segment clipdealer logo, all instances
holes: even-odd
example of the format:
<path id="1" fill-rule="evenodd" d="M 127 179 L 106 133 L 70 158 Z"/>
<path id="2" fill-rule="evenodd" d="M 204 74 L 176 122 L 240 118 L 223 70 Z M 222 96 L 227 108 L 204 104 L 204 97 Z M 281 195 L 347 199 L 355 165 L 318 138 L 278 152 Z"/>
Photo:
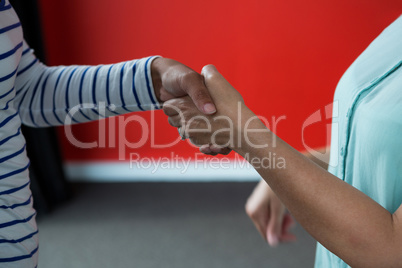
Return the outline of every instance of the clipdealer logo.
<path id="1" fill-rule="evenodd" d="M 71 144 L 79 148 L 87 149 L 92 148 L 118 148 L 118 160 L 126 161 L 126 151 L 128 148 L 134 150 L 143 147 L 146 143 L 151 149 L 171 148 L 182 141 L 179 135 L 172 141 L 160 144 L 156 143 L 155 139 L 156 135 L 156 129 L 155 110 L 150 111 L 151 117 L 149 121 L 134 113 L 129 114 L 125 117 L 121 116 L 112 116 L 117 108 L 113 105 L 107 106 L 103 101 L 96 105 L 92 103 L 78 105 L 70 109 L 65 119 L 65 133 L 66 137 Z M 135 153 L 130 153 L 130 168 L 134 165 L 156 169 L 163 168 L 169 166 L 182 166 L 184 170 L 188 169 L 189 163 L 200 166 L 200 161 L 213 168 L 217 165 L 221 168 L 228 168 L 227 162 L 233 162 L 233 158 L 206 158 L 202 153 L 196 153 L 192 159 L 186 159 L 172 152 L 169 158 L 163 158 L 155 159 L 147 157 L 141 158 L 139 154 Z M 98 114 L 98 119 L 103 119 L 109 116 L 109 121 L 99 120 L 98 141 L 86 142 L 78 140 L 74 135 L 71 126 L 74 122 L 73 118 L 81 113 L 88 112 L 88 110 L 92 110 Z M 323 161 L 327 152 L 321 152 L 316 150 L 307 144 L 305 138 L 305 130 L 310 126 L 329 119 L 333 119 L 338 117 L 339 103 L 335 101 L 312 113 L 303 123 L 301 131 L 302 144 L 306 152 Z M 280 122 L 285 121 L 287 116 L 283 115 L 278 117 L 272 116 L 270 120 L 262 116 L 256 116 L 250 120 L 260 120 L 267 126 L 267 130 L 244 129 L 244 141 L 248 146 L 256 149 L 268 147 L 268 144 L 254 144 L 249 139 L 247 135 L 252 132 L 263 132 L 271 131 L 276 133 Z M 250 157 L 250 153 L 245 155 L 245 159 L 257 167 L 286 168 L 285 160 L 274 153 L 269 153 L 271 154 L 259 159 Z M 327 125 L 326 133 L 327 145 L 330 141 L 335 145 L 339 144 L 338 139 L 338 122 L 335 120 Z M 221 133 L 227 130 L 229 139 L 228 144 L 233 144 L 240 141 L 231 140 L 235 136 L 233 132 L 236 131 L 234 125 L 238 122 L 232 122 L 229 117 L 219 116 L 213 120 L 225 120 L 230 127 L 225 129 L 219 129 L 215 131 Z M 141 135 L 137 141 L 129 141 L 126 136 L 126 129 L 129 124 L 136 124 Z M 208 125 L 205 129 L 193 129 L 194 132 L 204 132 L 213 138 L 218 133 L 211 133 L 212 127 L 211 122 L 205 117 L 203 121 Z M 339 161 L 336 157 L 331 157 L 330 166 L 337 166 Z M 238 166 L 242 167 L 240 157 L 236 155 L 234 161 Z M 269 146 L 276 148 L 276 135 Z M 337 146 L 333 146 L 333 155 L 337 155 Z M 193 147 L 198 148 L 188 140 L 184 140 Z M 238 113 L 241 114 L 240 107 Z M 105 125 L 108 121 L 108 127 Z M 246 127 L 249 125 L 247 121 Z"/>
<path id="2" fill-rule="evenodd" d="M 205 157 L 205 155 L 201 153 L 194 154 L 194 157 L 183 157 L 178 154 L 171 152 L 169 157 L 161 157 L 157 158 L 149 157 L 141 157 L 141 155 L 137 153 L 130 153 L 130 158 L 129 163 L 130 169 L 150 169 L 152 174 L 153 174 L 161 170 L 170 169 L 174 169 L 179 170 L 181 174 L 185 174 L 189 170 L 190 166 L 192 170 L 202 170 L 209 169 L 213 170 L 222 169 L 232 170 L 241 169 L 241 170 L 248 169 L 252 170 L 253 169 L 265 168 L 274 169 L 286 169 L 286 162 L 283 157 L 279 157 L 274 153 L 270 153 L 262 158 L 252 157 L 248 154 L 243 158 L 236 154 L 235 158 L 223 157 L 219 158 L 215 157 Z"/>

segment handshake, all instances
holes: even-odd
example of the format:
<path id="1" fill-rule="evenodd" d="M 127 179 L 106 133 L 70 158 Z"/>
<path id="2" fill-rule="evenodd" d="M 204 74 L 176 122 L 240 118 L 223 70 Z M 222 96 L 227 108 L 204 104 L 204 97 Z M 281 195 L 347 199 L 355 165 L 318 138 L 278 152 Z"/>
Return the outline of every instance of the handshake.
<path id="1" fill-rule="evenodd" d="M 266 126 L 245 104 L 243 99 L 239 92 L 229 84 L 213 65 L 208 65 L 203 68 L 200 75 L 184 65 L 169 59 L 158 58 L 154 60 L 152 76 L 156 95 L 159 100 L 163 102 L 163 111 L 168 117 L 169 124 L 177 128 L 182 139 L 189 139 L 191 143 L 199 147 L 202 153 L 211 155 L 228 154 L 233 150 L 246 159 L 260 174 L 265 179 L 268 170 L 264 165 L 263 160 L 266 156 L 271 154 L 279 156 L 283 154 L 281 148 L 284 144 Z M 293 224 L 293 220 L 290 215 L 285 212 L 285 207 L 263 179 L 258 185 L 248 200 L 246 206 L 246 211 L 262 236 L 272 246 L 276 246 L 279 242 L 292 241 L 296 238 L 290 233 L 290 229 Z"/>
<path id="2" fill-rule="evenodd" d="M 263 132 L 270 132 L 254 113 L 246 106 L 240 93 L 227 82 L 225 78 L 221 75 L 213 65 L 207 65 L 202 70 L 200 78 L 203 79 L 202 83 L 195 94 L 190 90 L 187 95 L 177 98 L 172 97 L 166 90 L 162 90 L 160 97 L 163 101 L 163 94 L 167 100 L 163 105 L 163 111 L 168 117 L 169 124 L 177 128 L 182 139 L 189 139 L 191 143 L 199 147 L 202 153 L 211 155 L 222 154 L 226 155 L 234 150 L 243 156 L 251 150 L 268 147 L 268 145 L 261 142 L 259 135 Z M 203 104 L 210 100 L 214 103 L 216 108 L 210 103 Z M 199 83 L 194 75 L 192 79 Z M 206 91 L 201 89 L 204 85 Z"/>

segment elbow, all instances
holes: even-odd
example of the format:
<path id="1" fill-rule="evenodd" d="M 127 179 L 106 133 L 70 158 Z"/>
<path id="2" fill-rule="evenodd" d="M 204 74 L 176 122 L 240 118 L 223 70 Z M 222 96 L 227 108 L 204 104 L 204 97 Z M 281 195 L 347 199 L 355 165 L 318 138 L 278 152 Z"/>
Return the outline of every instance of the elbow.
<path id="1" fill-rule="evenodd" d="M 367 235 L 365 239 L 358 238 L 355 236 L 348 239 L 350 252 L 347 255 L 349 256 L 344 260 L 352 267 L 376 268 L 379 267 L 402 267 L 402 251 L 401 242 L 399 241 L 394 233 L 384 231 L 382 234 L 376 233 L 378 234 Z"/>

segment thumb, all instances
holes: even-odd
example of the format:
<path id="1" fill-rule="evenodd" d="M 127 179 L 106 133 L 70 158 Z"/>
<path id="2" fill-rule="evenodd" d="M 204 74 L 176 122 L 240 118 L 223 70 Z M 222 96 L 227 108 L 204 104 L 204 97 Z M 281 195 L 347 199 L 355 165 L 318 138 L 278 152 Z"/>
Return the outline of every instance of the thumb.
<path id="1" fill-rule="evenodd" d="M 224 82 L 228 83 L 225 78 L 221 75 L 215 66 L 211 64 L 207 65 L 202 68 L 201 74 L 204 78 L 207 84 L 208 82 L 208 80 L 215 79 L 222 80 L 221 83 Z"/>
<path id="2" fill-rule="evenodd" d="M 218 72 L 218 71 L 214 65 L 207 65 L 203 67 L 201 74 L 204 78 L 205 85 L 206 85 L 212 98 L 216 103 L 220 100 L 225 99 L 227 102 L 234 101 L 238 102 L 239 101 L 243 102 L 243 99 L 240 93 L 226 80 L 222 74 Z"/>
<path id="3" fill-rule="evenodd" d="M 280 208 L 272 208 L 272 205 L 270 209 L 270 214 L 268 222 L 267 231 L 267 240 L 270 245 L 270 246 L 274 247 L 278 245 L 279 243 L 279 239 L 281 235 L 282 231 L 282 226 L 283 214 Z"/>
<path id="4" fill-rule="evenodd" d="M 211 97 L 207 88 L 204 82 L 203 77 L 198 74 L 192 74 L 185 76 L 181 79 L 181 87 L 184 92 L 188 94 L 195 104 L 199 110 L 205 114 L 213 114 L 216 112 L 216 108 Z"/>
<path id="5" fill-rule="evenodd" d="M 202 68 L 201 74 L 205 77 L 208 77 L 206 76 L 211 75 L 215 73 L 215 74 L 219 74 L 219 73 L 217 69 L 214 65 L 210 64 L 206 65 Z"/>

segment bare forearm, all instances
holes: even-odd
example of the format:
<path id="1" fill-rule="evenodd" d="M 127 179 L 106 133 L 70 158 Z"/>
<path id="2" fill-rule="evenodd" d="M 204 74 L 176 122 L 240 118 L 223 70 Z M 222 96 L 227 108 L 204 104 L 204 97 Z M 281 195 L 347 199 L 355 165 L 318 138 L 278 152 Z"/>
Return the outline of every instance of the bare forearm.
<path id="1" fill-rule="evenodd" d="M 206 86 L 211 89 L 211 93 L 219 108 L 216 115 L 199 119 L 199 113 L 189 99 L 172 100 L 164 109 L 165 113 L 170 116 L 170 125 L 178 127 L 185 126 L 187 136 L 193 144 L 212 144 L 216 146 L 229 147 L 236 151 L 251 163 L 295 217 L 318 241 L 353 267 L 402 267 L 402 224 L 399 219 L 402 219 L 402 207 L 391 215 L 388 211 L 360 191 L 329 173 L 278 138 L 246 107 L 241 96 L 219 73 L 214 66 L 205 66 L 203 72 Z M 196 129 L 205 129 L 208 125 L 211 136 L 191 131 L 193 126 Z M 178 107 L 181 114 L 174 110 L 170 106 Z M 234 129 L 228 126 L 227 121 L 235 123 L 230 124 Z"/>
<path id="2" fill-rule="evenodd" d="M 399 247 L 394 244 L 395 238 L 392 215 L 386 210 L 363 193 L 327 172 L 269 132 L 264 135 L 255 135 L 252 143 L 268 144 L 269 148 L 259 149 L 246 145 L 236 150 L 248 159 L 262 159 L 269 155 L 284 159 L 286 168 L 263 168 L 255 160 L 254 167 L 275 192 L 293 215 L 304 228 L 323 245 L 354 267 L 378 267 L 385 264 L 384 261 L 389 261 L 391 265 L 395 265 L 398 260 L 394 257 L 401 255 L 394 251 Z M 276 147 L 272 148 L 273 139 L 276 139 Z M 265 126 L 256 126 L 256 128 Z"/>
<path id="3" fill-rule="evenodd" d="M 325 147 L 317 148 L 316 151 L 319 155 L 319 157 L 314 156 L 311 152 L 307 151 L 302 152 L 305 157 L 306 157 L 324 169 L 327 170 L 328 168 L 330 153 L 330 146 L 323 146 Z"/>

